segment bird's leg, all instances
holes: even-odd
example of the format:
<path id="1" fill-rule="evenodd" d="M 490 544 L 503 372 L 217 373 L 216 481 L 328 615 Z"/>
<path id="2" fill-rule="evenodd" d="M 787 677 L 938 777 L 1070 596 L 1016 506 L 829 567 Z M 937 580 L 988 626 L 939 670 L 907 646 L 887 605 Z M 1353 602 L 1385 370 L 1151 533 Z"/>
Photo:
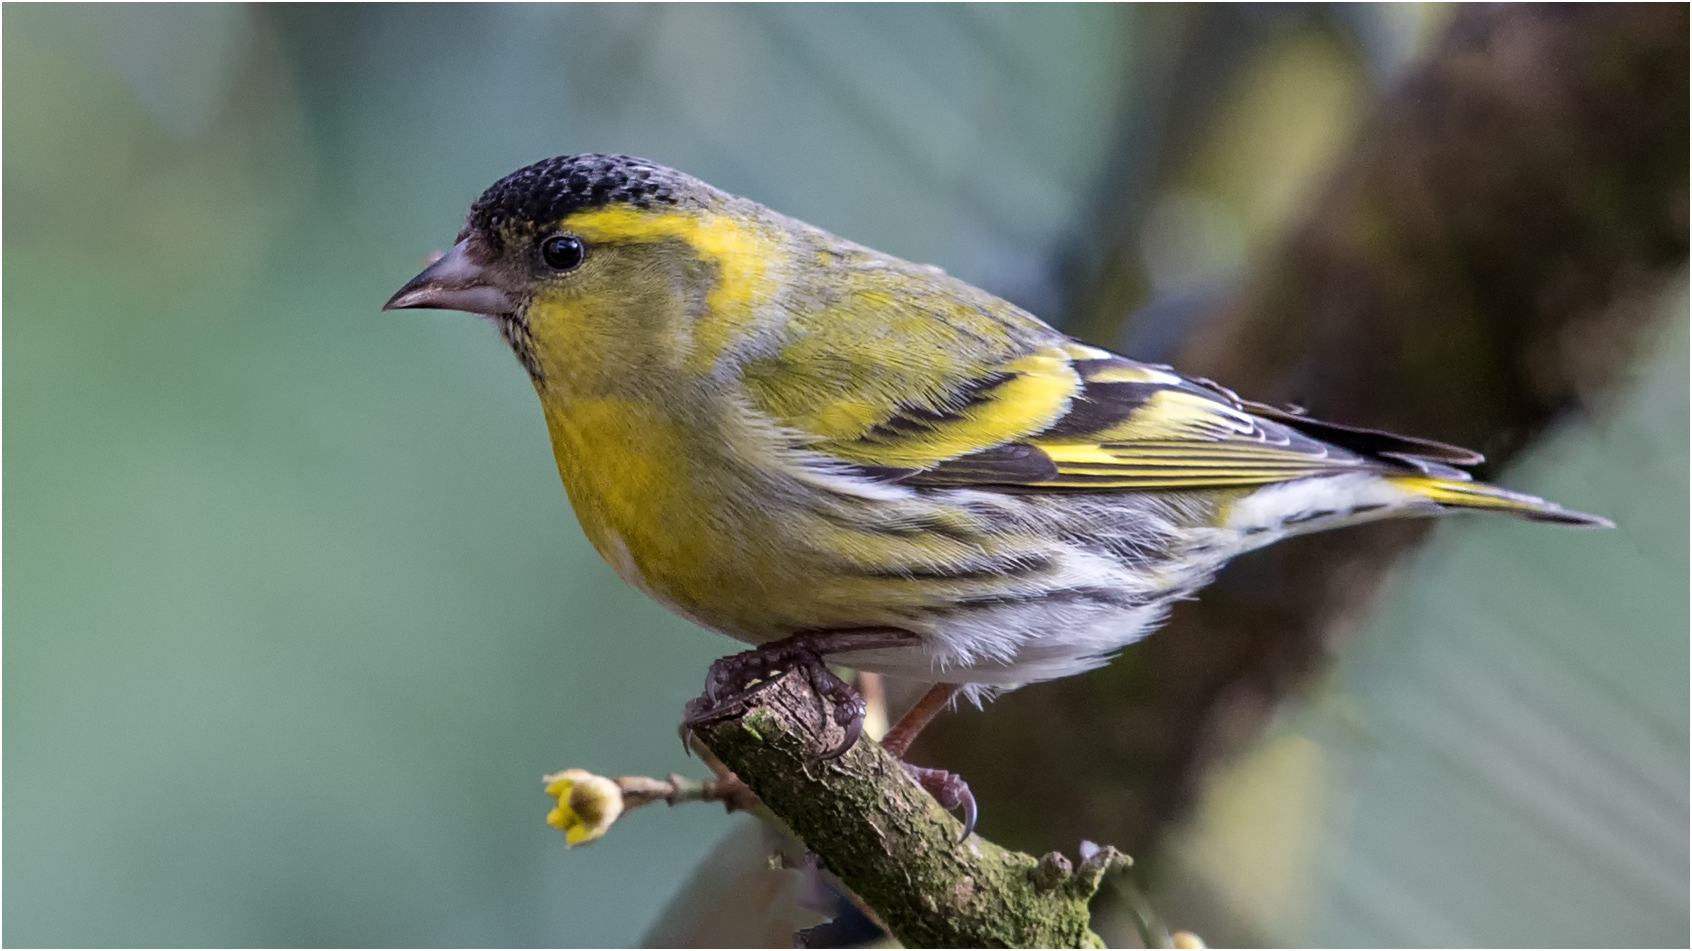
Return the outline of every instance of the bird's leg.
<path id="1" fill-rule="evenodd" d="M 882 739 L 881 746 L 901 760 L 917 736 L 953 699 L 961 691 L 961 685 L 941 683 L 933 686 L 910 708 Z"/>
<path id="2" fill-rule="evenodd" d="M 820 702 L 832 705 L 832 719 L 846 734 L 841 744 L 826 754 L 829 759 L 845 754 L 860 736 L 866 707 L 856 691 L 828 668 L 824 658 L 832 654 L 910 646 L 918 641 L 916 634 L 893 628 L 865 628 L 844 630 L 804 632 L 714 661 L 710 668 L 702 695 L 687 703 L 681 730 L 684 747 L 689 745 L 693 730 L 743 713 L 755 691 L 793 669 L 803 670 Z"/>
<path id="3" fill-rule="evenodd" d="M 904 761 L 904 756 L 917 736 L 960 692 L 962 685 L 941 683 L 931 687 L 882 739 L 882 747 L 899 759 L 908 773 L 948 811 L 962 808 L 964 815 L 964 840 L 972 834 L 977 818 L 977 804 L 968 784 L 958 775 L 944 770 L 917 766 Z"/>

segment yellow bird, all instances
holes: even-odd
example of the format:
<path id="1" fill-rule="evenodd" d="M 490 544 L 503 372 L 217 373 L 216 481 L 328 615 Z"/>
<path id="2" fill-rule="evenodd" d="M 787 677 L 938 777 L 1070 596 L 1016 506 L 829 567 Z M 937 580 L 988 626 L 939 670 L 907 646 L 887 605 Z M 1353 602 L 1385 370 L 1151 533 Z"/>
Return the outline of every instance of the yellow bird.
<path id="1" fill-rule="evenodd" d="M 899 755 L 931 715 L 961 690 L 973 696 L 1087 671 L 1158 627 L 1174 601 L 1196 592 L 1233 556 L 1292 535 L 1392 517 L 1484 509 L 1561 525 L 1607 525 L 1607 521 L 1477 481 L 1456 467 L 1481 462 L 1479 454 L 1439 443 L 1330 423 L 1244 400 L 1222 387 L 1073 340 L 1022 310 L 940 271 L 870 250 L 646 159 L 593 154 L 549 158 L 498 181 L 476 200 L 453 249 L 396 293 L 386 308 L 451 308 L 491 317 L 530 376 L 544 409 L 562 479 L 586 535 L 620 576 L 685 618 L 759 648 L 718 662 L 687 719 L 696 724 L 734 712 L 749 681 L 800 665 L 832 702 L 848 746 L 856 737 L 862 706 L 821 660 L 939 684 L 885 741 Z M 950 807 L 974 807 L 961 780 L 941 771 L 912 769 Z"/>

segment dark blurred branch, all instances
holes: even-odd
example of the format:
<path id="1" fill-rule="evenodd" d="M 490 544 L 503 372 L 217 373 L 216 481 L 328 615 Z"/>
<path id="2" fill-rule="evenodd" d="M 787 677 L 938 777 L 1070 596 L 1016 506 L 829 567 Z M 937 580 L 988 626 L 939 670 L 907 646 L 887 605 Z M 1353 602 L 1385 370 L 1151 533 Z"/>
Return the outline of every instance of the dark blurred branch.
<path id="1" fill-rule="evenodd" d="M 1318 4 L 1178 4 L 1141 4 L 1131 8 L 1130 37 L 1138 54 L 1130 58 L 1123 86 L 1133 91 L 1130 107 L 1120 116 L 1108 151 L 1109 161 L 1058 264 L 1064 295 L 1061 325 L 1066 332 L 1106 344 L 1120 329 L 1122 315 L 1144 300 L 1151 287 L 1138 254 L 1142 221 L 1161 189 L 1184 168 L 1256 59 L 1276 39 L 1302 29 L 1336 33 L 1329 8 Z"/>
<path id="2" fill-rule="evenodd" d="M 771 811 L 909 947 L 1103 947 L 1089 927 L 1088 903 L 1105 873 L 1126 860 L 1112 849 L 1104 849 L 1075 867 L 1054 852 L 1041 859 L 1001 848 L 976 836 L 960 842 L 961 825 L 913 781 L 898 761 L 866 737 L 839 759 L 821 758 L 839 739 L 823 735 L 819 701 L 804 675 L 792 672 L 757 693 L 755 704 L 745 714 L 700 730 L 699 740 L 745 781 Z"/>
<path id="3" fill-rule="evenodd" d="M 1493 476 L 1567 412 L 1588 408 L 1621 378 L 1653 313 L 1650 304 L 1687 255 L 1688 11 L 1686 5 L 1464 6 L 1434 53 L 1383 103 L 1321 200 L 1242 294 L 1191 332 L 1174 362 L 1185 372 L 1211 377 L 1256 400 L 1301 403 L 1316 415 L 1474 446 L 1491 455 Z M 919 757 L 967 775 L 983 805 L 983 827 L 1017 845 L 1102 837 L 1145 853 L 1191 801 L 1204 767 L 1255 733 L 1276 703 L 1324 659 L 1326 646 L 1367 609 L 1387 567 L 1426 537 L 1428 523 L 1390 523 L 1289 541 L 1238 560 L 1198 601 L 1181 605 L 1167 627 L 1096 674 L 1020 691 L 992 705 L 985 715 L 942 719 L 924 735 Z"/>

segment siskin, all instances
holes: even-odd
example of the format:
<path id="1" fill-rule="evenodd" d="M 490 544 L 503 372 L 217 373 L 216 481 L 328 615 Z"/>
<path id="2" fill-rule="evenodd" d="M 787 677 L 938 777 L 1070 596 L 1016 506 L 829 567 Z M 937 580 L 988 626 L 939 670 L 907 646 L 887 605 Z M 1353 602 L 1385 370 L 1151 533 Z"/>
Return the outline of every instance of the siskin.
<path id="1" fill-rule="evenodd" d="M 718 662 L 687 718 L 694 725 L 731 713 L 748 683 L 779 669 L 802 665 L 832 701 L 848 747 L 856 737 L 862 705 L 820 662 L 831 655 L 850 666 L 939 684 L 885 740 L 897 756 L 931 715 L 961 690 L 972 696 L 1087 671 L 1156 628 L 1173 602 L 1196 592 L 1232 557 L 1289 536 L 1384 518 L 1484 509 L 1564 525 L 1606 525 L 1605 520 L 1473 480 L 1461 469 L 1482 457 L 1450 445 L 1330 423 L 1244 400 L 1218 385 L 1080 343 L 1014 306 L 932 268 L 877 253 L 646 159 L 592 154 L 552 158 L 512 173 L 477 198 L 451 252 L 406 284 L 386 307 L 457 309 L 491 317 L 533 381 L 545 413 L 561 477 L 587 537 L 621 577 L 687 619 L 759 648 Z M 973 806 L 956 776 L 912 767 L 946 805 Z"/>

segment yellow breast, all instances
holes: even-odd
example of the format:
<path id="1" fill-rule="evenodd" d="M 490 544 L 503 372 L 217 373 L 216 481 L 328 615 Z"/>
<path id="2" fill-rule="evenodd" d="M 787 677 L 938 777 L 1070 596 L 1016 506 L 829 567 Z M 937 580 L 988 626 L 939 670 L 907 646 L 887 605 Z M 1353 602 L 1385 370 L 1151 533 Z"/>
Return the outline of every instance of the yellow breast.
<path id="1" fill-rule="evenodd" d="M 712 589 L 723 584 L 719 536 L 708 523 L 719 502 L 690 474 L 688 451 L 674 424 L 651 407 L 617 397 L 573 401 L 566 406 L 546 405 L 546 415 L 560 474 L 586 536 L 623 579 L 687 615 L 698 617 L 698 606 Z"/>

